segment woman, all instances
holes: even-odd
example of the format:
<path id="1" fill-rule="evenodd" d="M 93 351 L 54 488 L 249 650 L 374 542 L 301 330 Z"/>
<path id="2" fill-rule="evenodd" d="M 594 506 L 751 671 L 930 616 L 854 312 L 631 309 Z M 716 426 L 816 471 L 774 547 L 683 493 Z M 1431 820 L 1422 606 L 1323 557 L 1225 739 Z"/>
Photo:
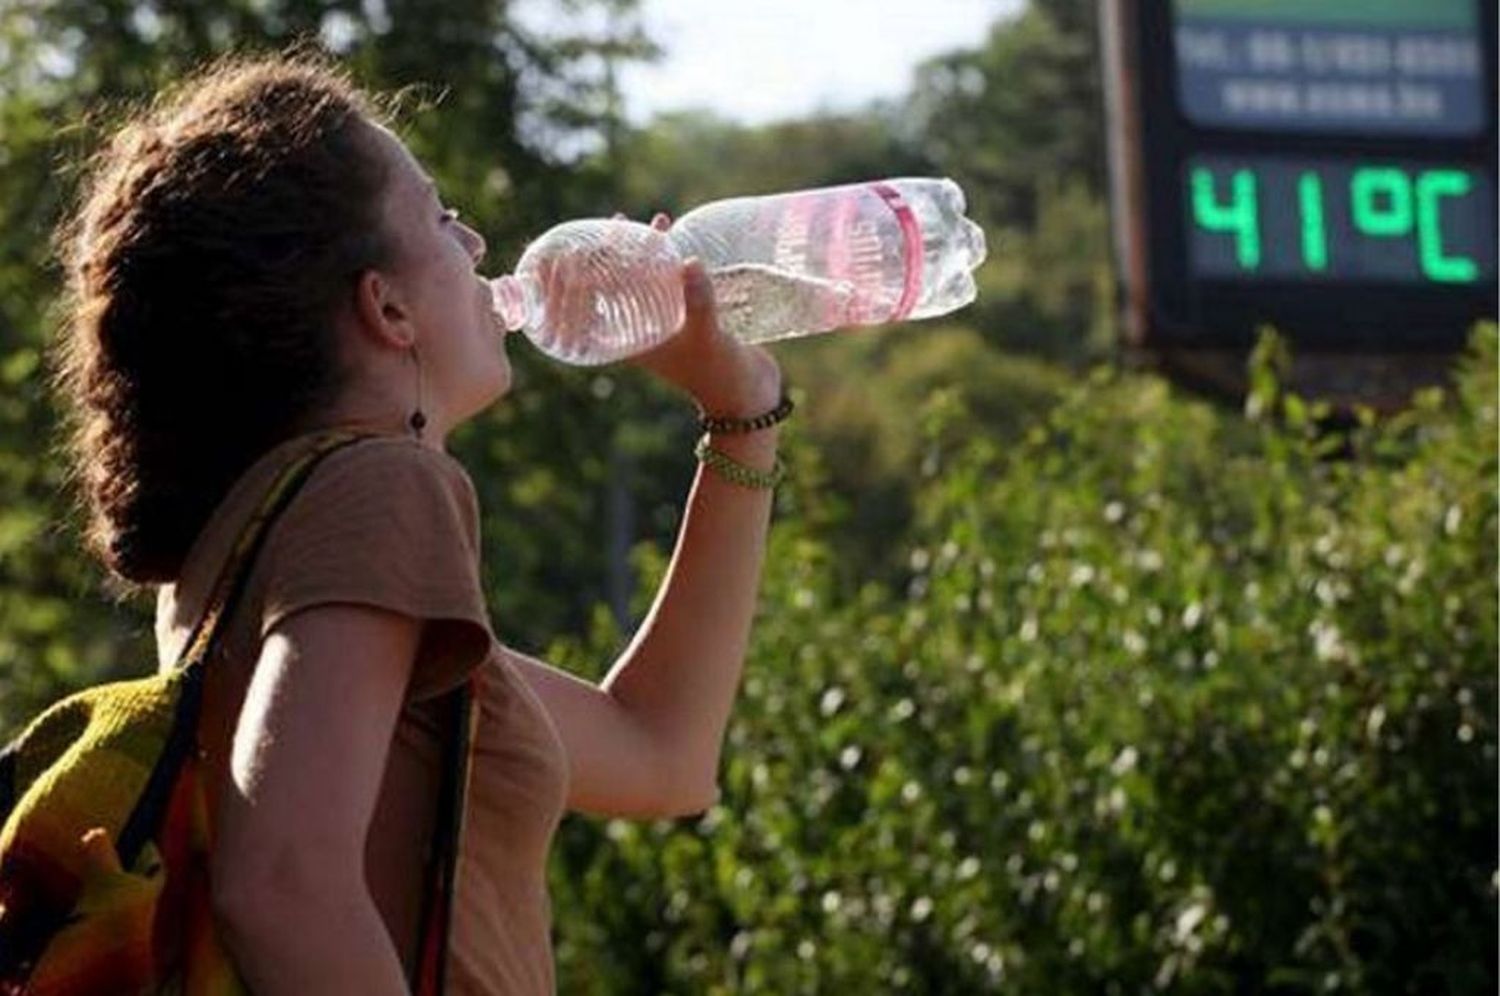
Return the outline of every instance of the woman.
<path id="1" fill-rule="evenodd" d="M 539 994 L 554 991 L 544 862 L 563 810 L 640 817 L 693 814 L 713 803 L 720 745 L 742 666 L 769 519 L 775 427 L 713 435 L 713 447 L 750 473 L 699 468 L 669 572 L 638 635 L 597 687 L 502 646 L 493 635 L 479 585 L 477 500 L 465 469 L 443 450 L 449 431 L 500 399 L 511 383 L 505 341 L 478 273 L 485 241 L 442 205 L 427 175 L 366 98 L 335 70 L 303 57 L 221 63 L 169 92 L 117 135 L 95 163 L 64 244 L 71 295 L 57 363 L 92 549 L 126 590 L 157 584 L 160 666 L 175 662 L 234 539 L 279 469 L 324 429 L 353 426 L 379 435 L 328 457 L 271 530 L 219 652 L 207 669 L 199 735 L 212 833 L 212 897 L 221 932 L 244 979 L 255 994 L 402 993 L 416 955 L 423 857 L 434 816 L 442 729 L 436 699 L 471 674 L 478 676 L 479 722 L 447 965 L 450 993 Z M 721 333 L 701 266 L 683 269 L 689 313 L 682 333 L 636 362 L 690 395 L 704 413 L 734 422 L 777 408 L 781 374 L 769 354 Z"/>

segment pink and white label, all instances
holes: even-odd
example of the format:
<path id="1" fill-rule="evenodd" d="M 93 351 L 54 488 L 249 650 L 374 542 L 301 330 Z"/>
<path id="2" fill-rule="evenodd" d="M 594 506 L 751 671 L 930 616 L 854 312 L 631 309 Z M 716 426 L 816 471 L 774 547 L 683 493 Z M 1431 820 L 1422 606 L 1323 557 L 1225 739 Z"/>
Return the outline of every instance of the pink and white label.
<path id="1" fill-rule="evenodd" d="M 903 237 L 904 284 L 901 296 L 888 321 L 902 321 L 908 317 L 914 308 L 920 291 L 923 272 L 923 251 L 920 224 L 910 206 L 900 192 L 889 184 L 877 182 L 870 184 L 870 189 L 886 203 L 896 215 Z"/>

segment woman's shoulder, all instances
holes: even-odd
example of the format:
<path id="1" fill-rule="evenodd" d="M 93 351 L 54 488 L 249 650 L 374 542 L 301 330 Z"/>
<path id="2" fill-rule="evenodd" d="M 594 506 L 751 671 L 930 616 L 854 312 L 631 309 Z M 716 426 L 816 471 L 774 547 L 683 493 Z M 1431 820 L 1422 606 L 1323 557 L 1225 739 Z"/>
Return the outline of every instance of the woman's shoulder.
<path id="1" fill-rule="evenodd" d="M 450 453 L 408 437 L 373 434 L 334 451 L 322 459 L 292 502 L 305 508 L 326 501 L 343 502 L 353 493 L 381 503 L 400 502 L 429 503 L 446 499 L 457 503 L 467 513 L 477 515 L 477 493 L 466 467 Z M 278 467 L 313 445 L 314 439 L 299 439 L 277 448 L 278 454 L 267 454 Z"/>
<path id="2" fill-rule="evenodd" d="M 327 456 L 325 463 L 332 467 L 338 467 L 347 473 L 378 473 L 390 471 L 404 473 L 434 474 L 440 477 L 472 486 L 466 466 L 445 450 L 428 445 L 408 436 L 370 435 Z"/>
<path id="3" fill-rule="evenodd" d="M 336 507 L 325 514 L 337 516 L 337 508 L 358 497 L 360 506 L 439 502 L 457 505 L 465 518 L 478 515 L 477 493 L 465 466 L 445 451 L 426 445 L 410 437 L 369 434 L 322 457 L 277 519 L 301 519 L 330 504 Z M 326 438 L 326 432 L 309 432 L 290 436 L 262 451 L 239 473 L 206 521 L 186 560 L 185 575 L 194 563 L 205 558 L 216 561 L 259 508 L 266 503 L 280 473 Z"/>
<path id="4" fill-rule="evenodd" d="M 249 599 L 256 601 L 289 587 L 300 598 L 322 585 L 348 595 L 375 588 L 384 600 L 406 600 L 418 609 L 439 611 L 451 603 L 462 603 L 483 619 L 469 590 L 477 578 L 479 521 L 477 497 L 464 465 L 447 453 L 411 438 L 370 436 L 327 455 L 270 523 L 255 556 Z M 162 667 L 172 657 L 198 615 L 229 556 L 284 467 L 317 444 L 315 434 L 284 440 L 254 461 L 223 500 L 194 545 L 176 582 L 157 587 L 156 633 Z M 411 583 L 412 592 L 385 591 L 400 580 Z M 398 570 L 378 570 L 381 564 L 398 564 Z"/>
<path id="5" fill-rule="evenodd" d="M 352 541 L 369 532 L 370 541 L 386 545 L 408 543 L 432 543 L 452 545 L 449 539 L 459 539 L 472 553 L 477 544 L 480 513 L 475 487 L 464 465 L 447 452 L 412 439 L 395 436 L 370 436 L 332 452 L 316 467 L 281 516 L 275 532 L 296 538 L 293 544 L 306 540 L 319 542 Z"/>

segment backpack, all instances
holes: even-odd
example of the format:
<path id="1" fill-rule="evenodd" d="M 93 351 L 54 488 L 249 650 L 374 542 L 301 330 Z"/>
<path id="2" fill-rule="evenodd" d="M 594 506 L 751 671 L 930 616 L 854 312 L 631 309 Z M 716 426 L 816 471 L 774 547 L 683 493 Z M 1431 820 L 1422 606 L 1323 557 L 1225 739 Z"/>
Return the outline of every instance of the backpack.
<path id="1" fill-rule="evenodd" d="M 84 996 L 88 994 L 239 996 L 248 992 L 220 938 L 210 905 L 208 823 L 196 739 L 204 663 L 240 595 L 268 529 L 324 457 L 369 435 L 339 430 L 321 434 L 311 448 L 283 469 L 239 537 L 215 583 L 212 596 L 173 669 L 147 677 L 98 685 L 62 698 L 30 722 L 0 753 L 0 996 Z M 412 991 L 422 996 L 441 994 L 457 854 L 477 700 L 473 676 L 448 695 L 438 818 L 425 869 L 427 878 Z"/>

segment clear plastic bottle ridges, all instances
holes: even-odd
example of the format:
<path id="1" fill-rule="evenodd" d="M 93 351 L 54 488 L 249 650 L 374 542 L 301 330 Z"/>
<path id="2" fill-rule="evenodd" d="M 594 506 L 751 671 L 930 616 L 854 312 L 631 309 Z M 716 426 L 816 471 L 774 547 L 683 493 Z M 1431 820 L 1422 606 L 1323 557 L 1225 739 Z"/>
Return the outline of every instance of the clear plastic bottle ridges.
<path id="1" fill-rule="evenodd" d="M 495 310 L 508 329 L 522 329 L 541 350 L 560 361 L 583 365 L 606 363 L 650 349 L 680 329 L 685 312 L 679 268 L 685 258 L 698 257 L 711 273 L 721 326 L 729 333 L 753 342 L 946 314 L 971 302 L 977 294 L 972 272 L 986 256 L 983 230 L 965 216 L 965 195 L 952 179 L 902 178 L 767 196 L 735 198 L 708 203 L 683 216 L 665 233 L 633 221 L 606 219 L 575 220 L 553 227 L 529 245 L 513 273 L 491 281 Z"/>

